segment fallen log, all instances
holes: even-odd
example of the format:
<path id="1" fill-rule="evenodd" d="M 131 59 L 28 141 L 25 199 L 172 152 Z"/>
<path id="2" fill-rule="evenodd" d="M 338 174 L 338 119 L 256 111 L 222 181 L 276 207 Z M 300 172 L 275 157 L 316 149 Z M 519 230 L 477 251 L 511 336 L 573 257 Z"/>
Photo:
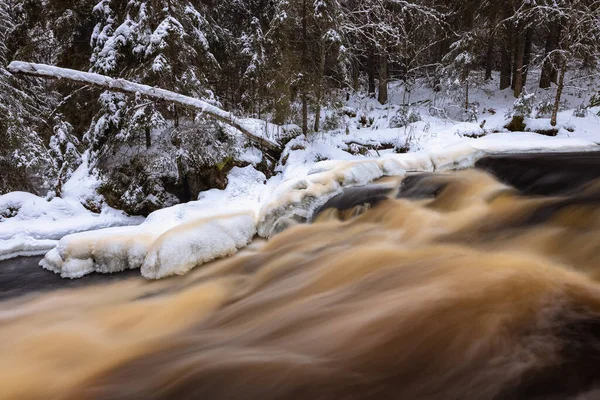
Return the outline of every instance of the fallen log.
<path id="1" fill-rule="evenodd" d="M 226 111 L 199 99 L 183 95 L 167 90 L 133 82 L 119 78 L 112 78 L 104 75 L 41 64 L 18 61 L 12 61 L 7 68 L 11 73 L 54 79 L 65 79 L 85 84 L 106 88 L 113 91 L 129 93 L 139 93 L 144 96 L 176 103 L 185 107 L 199 110 L 206 116 L 229 125 L 237 129 L 252 142 L 277 160 L 281 152 L 281 146 L 276 142 L 261 135 L 245 125 L 243 120 Z"/>

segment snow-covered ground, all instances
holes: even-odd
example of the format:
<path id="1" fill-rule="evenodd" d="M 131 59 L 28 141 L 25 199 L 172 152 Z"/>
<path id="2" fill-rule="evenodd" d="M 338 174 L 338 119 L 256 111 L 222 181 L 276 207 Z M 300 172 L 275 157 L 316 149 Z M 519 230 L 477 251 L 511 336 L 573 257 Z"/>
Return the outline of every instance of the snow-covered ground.
<path id="1" fill-rule="evenodd" d="M 453 110 L 448 104 L 442 104 L 430 89 L 415 89 L 411 94 L 409 112 L 420 117 L 403 127 L 390 128 L 407 97 L 400 84 L 391 84 L 390 105 L 381 106 L 374 99 L 355 96 L 340 110 L 325 109 L 323 119 L 338 115 L 338 128 L 306 138 L 301 135 L 288 143 L 276 170 L 278 174 L 268 180 L 251 165 L 230 171 L 227 189 L 201 192 L 197 201 L 166 208 L 153 213 L 140 225 L 116 227 L 64 236 L 40 264 L 64 277 L 75 278 L 91 272 L 115 272 L 130 268 L 141 268 L 142 275 L 151 280 L 185 272 L 214 258 L 229 255 L 251 242 L 255 234 L 268 238 L 289 225 L 308 218 L 314 209 L 346 187 L 361 185 L 386 175 L 403 175 L 408 171 L 428 171 L 466 168 L 486 154 L 527 152 L 600 151 L 599 109 L 590 109 L 584 117 L 575 117 L 572 109 L 582 101 L 576 94 L 566 92 L 572 108 L 561 112 L 558 117 L 557 136 L 551 137 L 531 132 L 509 132 L 504 127 L 508 121 L 507 115 L 514 101 L 511 93 L 488 90 L 484 87 L 472 90 L 472 102 L 479 104 L 475 122 L 457 122 L 439 114 L 438 109 Z M 6 218 L 0 226 L 0 256 L 14 249 L 13 254 L 45 250 L 64 234 L 113 225 L 129 225 L 142 221 L 125 217 L 114 210 L 107 210 L 99 215 L 91 214 L 76 203 L 82 196 L 75 194 L 48 202 L 32 195 L 12 193 L 0 197 L 0 213 L 11 201 L 20 206 L 17 216 Z M 549 130 L 549 118 L 525 118 L 526 130 Z M 261 161 L 261 152 L 250 149 L 241 158 L 254 165 Z M 259 129 L 267 131 L 269 127 L 256 123 Z M 37 248 L 30 244 L 32 238 L 36 240 Z M 85 186 L 81 178 L 77 187 Z"/>
<path id="2" fill-rule="evenodd" d="M 131 217 L 120 211 L 103 204 L 99 213 L 91 212 L 82 205 L 88 203 L 101 204 L 101 199 L 97 192 L 97 188 L 100 183 L 96 178 L 90 175 L 87 161 L 88 157 L 87 153 L 82 156 L 82 163 L 63 187 L 61 198 L 56 197 L 48 200 L 27 192 L 13 192 L 0 196 L 0 260 L 23 256 L 42 255 L 55 247 L 60 239 L 69 234 L 117 226 L 137 225 L 143 222 L 144 218 L 140 217 Z"/>
<path id="3" fill-rule="evenodd" d="M 99 214 L 86 210 L 77 199 L 71 197 L 61 198 L 55 198 L 50 201 L 32 194 L 23 192 L 12 192 L 0 197 L 0 260 L 21 256 L 44 254 L 58 244 L 58 240 L 71 233 L 100 229 L 113 226 L 139 224 L 144 218 L 130 217 L 119 211 L 106 206 Z"/>

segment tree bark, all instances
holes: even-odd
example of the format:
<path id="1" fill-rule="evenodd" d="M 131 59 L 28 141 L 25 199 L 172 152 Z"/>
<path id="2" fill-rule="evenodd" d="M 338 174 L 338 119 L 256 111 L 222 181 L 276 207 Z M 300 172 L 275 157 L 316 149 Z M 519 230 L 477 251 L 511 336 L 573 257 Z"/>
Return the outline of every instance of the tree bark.
<path id="1" fill-rule="evenodd" d="M 494 63 L 493 57 L 494 47 L 494 38 L 492 35 L 489 39 L 488 44 L 486 55 L 486 63 L 485 80 L 490 80 L 492 79 L 492 75 Z"/>
<path id="2" fill-rule="evenodd" d="M 151 132 L 149 127 L 147 126 L 146 125 L 145 132 L 145 139 L 146 147 L 148 150 L 151 146 L 152 145 L 151 140 Z"/>
<path id="3" fill-rule="evenodd" d="M 513 49 L 511 23 L 506 20 L 503 24 L 503 38 L 502 36 L 503 44 L 501 50 L 500 84 L 499 87 L 501 91 L 511 86 L 512 72 L 512 57 L 511 57 Z M 505 20 L 510 17 L 508 5 L 503 6 L 503 17 Z"/>
<path id="4" fill-rule="evenodd" d="M 320 129 L 320 116 L 321 110 L 320 99 L 317 99 L 317 102 L 315 112 L 315 119 L 313 129 L 314 132 L 318 132 Z"/>
<path id="5" fill-rule="evenodd" d="M 512 55 L 511 53 L 512 61 L 512 72 L 511 89 L 514 93 L 517 72 L 518 70 L 516 62 L 518 46 L 518 34 L 517 36 L 514 32 L 512 33 L 511 34 L 511 43 Z"/>
<path id="6" fill-rule="evenodd" d="M 54 79 L 65 79 L 100 87 L 119 92 L 130 93 L 139 93 L 145 96 L 178 104 L 182 106 L 200 111 L 206 116 L 227 124 L 237 129 L 251 141 L 272 154 L 280 154 L 281 150 L 279 144 L 265 137 L 260 136 L 253 132 L 251 128 L 245 126 L 244 121 L 225 111 L 202 100 L 183 95 L 167 90 L 136 83 L 122 79 L 111 78 L 107 76 L 40 64 L 13 61 L 7 68 L 12 73 Z"/>
<path id="7" fill-rule="evenodd" d="M 563 30 L 562 25 L 558 24 L 556 24 L 556 42 L 555 49 L 559 49 L 561 39 L 562 31 Z M 551 82 L 557 84 L 558 76 L 558 69 L 554 66 L 551 72 Z"/>
<path id="8" fill-rule="evenodd" d="M 532 47 L 533 41 L 533 29 L 530 27 L 528 27 L 525 33 L 524 46 L 524 50 L 522 71 L 521 76 L 522 74 L 522 87 L 525 87 L 527 80 L 528 71 L 531 58 Z"/>
<path id="9" fill-rule="evenodd" d="M 469 111 L 469 104 L 470 106 L 469 97 L 469 78 L 470 72 L 468 68 L 464 68 L 466 69 L 463 72 L 463 80 L 465 84 L 465 101 L 464 105 L 465 109 L 465 113 Z"/>
<path id="10" fill-rule="evenodd" d="M 360 78 L 360 73 L 359 64 L 358 62 L 355 58 L 352 62 L 352 87 L 354 91 L 354 92 L 358 92 L 359 88 Z"/>
<path id="11" fill-rule="evenodd" d="M 375 60 L 375 56 L 373 52 L 370 52 L 368 56 L 367 64 L 368 86 L 368 92 L 370 97 L 375 97 L 375 67 L 376 63 Z"/>
<path id="12" fill-rule="evenodd" d="M 511 86 L 512 70 L 512 66 L 510 54 L 509 49 L 503 47 L 501 57 L 500 85 L 499 87 L 501 91 Z"/>
<path id="13" fill-rule="evenodd" d="M 469 108 L 469 82 L 468 77 L 465 81 L 465 112 L 468 112 Z"/>
<path id="14" fill-rule="evenodd" d="M 379 57 L 379 64 L 378 73 L 379 77 L 378 94 L 378 102 L 383 105 L 387 103 L 388 99 L 388 64 L 387 55 L 384 51 Z"/>
<path id="15" fill-rule="evenodd" d="M 553 58 L 551 54 L 556 48 L 557 44 L 558 34 L 558 28 L 557 24 L 553 24 L 550 28 L 546 37 L 545 52 L 544 60 L 539 84 L 540 88 L 546 89 L 551 87 L 551 83 L 557 79 L 552 79 L 555 74 L 556 69 L 554 65 Z"/>
<path id="16" fill-rule="evenodd" d="M 301 87 L 302 115 L 302 131 L 306 138 L 308 134 L 308 93 L 307 95 L 308 87 L 307 77 L 308 71 L 308 45 L 307 10 L 307 0 L 303 0 L 302 7 L 303 7 L 302 14 L 302 63 L 303 71 Z"/>
<path id="17" fill-rule="evenodd" d="M 564 56 L 561 55 L 560 75 L 559 76 L 558 85 L 554 104 L 551 117 L 551 125 L 556 127 L 557 121 L 557 116 L 560 106 L 560 102 L 562 94 L 564 87 L 564 80 L 567 68 L 567 62 Z"/>
<path id="18" fill-rule="evenodd" d="M 523 69 L 524 61 L 525 39 L 525 33 L 518 33 L 515 51 L 514 67 L 513 72 L 513 83 L 514 97 L 517 97 L 521 94 L 523 86 Z"/>
<path id="19" fill-rule="evenodd" d="M 326 44 L 321 42 L 320 51 L 320 58 L 318 68 L 318 77 L 316 91 L 316 105 L 314 127 L 314 132 L 318 132 L 320 129 L 320 124 L 321 104 L 323 95 L 324 87 L 325 64 L 326 52 Z"/>

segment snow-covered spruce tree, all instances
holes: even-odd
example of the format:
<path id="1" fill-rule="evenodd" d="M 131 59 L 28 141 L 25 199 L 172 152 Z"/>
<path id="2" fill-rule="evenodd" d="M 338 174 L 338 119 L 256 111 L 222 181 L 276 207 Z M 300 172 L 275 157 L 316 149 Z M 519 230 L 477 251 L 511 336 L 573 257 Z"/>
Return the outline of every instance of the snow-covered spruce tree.
<path id="1" fill-rule="evenodd" d="M 210 19 L 209 8 L 199 1 L 177 2 L 147 1 L 137 0 L 126 3 L 103 0 L 93 10 L 97 20 L 91 39 L 93 49 L 90 61 L 92 71 L 123 78 L 217 103 L 209 82 L 219 77 L 220 65 L 211 50 L 211 43 L 219 40 L 219 29 Z M 162 197 L 172 204 L 172 198 L 166 195 L 156 196 L 169 188 L 184 201 L 196 195 L 179 189 L 190 184 L 182 179 L 192 179 L 202 171 L 191 170 L 192 164 L 178 163 L 185 170 L 176 175 L 159 176 L 153 171 L 138 171 L 135 179 L 129 179 L 125 172 L 129 166 L 135 170 L 154 163 L 148 157 L 161 157 L 168 147 L 175 146 L 172 157 L 182 156 L 177 151 L 182 141 L 170 141 L 171 135 L 181 124 L 196 120 L 195 113 L 170 103 L 151 100 L 141 97 L 106 91 L 100 97 L 101 106 L 88 129 L 86 138 L 92 146 L 94 161 L 107 182 L 103 191 L 109 202 L 135 212 L 148 212 L 167 204 L 144 204 L 147 196 Z M 137 202 L 143 205 L 134 210 L 130 207 Z M 211 152 L 210 148 L 198 148 L 199 152 Z M 122 180 L 119 184 L 113 184 L 112 179 Z"/>
<path id="2" fill-rule="evenodd" d="M 63 184 L 70 178 L 73 173 L 81 163 L 81 155 L 78 149 L 79 141 L 73 134 L 73 127 L 67 121 L 66 123 L 60 114 L 54 117 L 56 122 L 53 128 L 54 133 L 51 137 L 49 143 L 49 152 L 52 158 L 54 170 L 56 171 L 55 181 L 51 183 L 51 188 L 50 196 L 60 196 Z"/>
<path id="3" fill-rule="evenodd" d="M 242 55 L 248 58 L 246 69 L 243 71 L 242 82 L 246 85 L 246 89 L 242 95 L 242 101 L 246 109 L 255 117 L 260 119 L 264 113 L 263 104 L 263 100 L 266 96 L 265 86 L 263 83 L 266 79 L 266 58 L 265 39 L 260 20 L 255 17 L 251 21 L 249 31 L 242 33 L 241 39 L 242 43 Z"/>
<path id="4" fill-rule="evenodd" d="M 366 71 L 368 92 L 374 98 L 376 90 L 376 81 L 378 78 L 378 101 L 382 104 L 387 103 L 387 87 L 389 76 L 389 66 L 390 46 L 401 43 L 402 38 L 401 29 L 403 22 L 397 15 L 389 10 L 390 0 L 369 0 L 365 1 L 348 1 L 345 5 L 345 12 L 346 18 L 343 22 L 342 30 L 349 39 L 349 47 L 355 61 Z"/>
<path id="5" fill-rule="evenodd" d="M 40 80 L 32 79 L 23 80 L 15 78 L 4 68 L 17 50 L 20 41 L 27 45 L 28 40 L 44 29 L 34 29 L 28 32 L 26 23 L 29 10 L 25 9 L 26 5 L 22 2 L 4 1 L 0 3 L 0 144 L 0 171 L 0 194 L 16 190 L 30 191 L 42 195 L 48 190 L 52 190 L 52 180 L 56 177 L 53 160 L 48 150 L 46 139 L 49 132 L 43 120 L 43 115 L 47 115 L 55 97 L 51 94 L 46 98 L 44 94 L 45 88 Z"/>
<path id="6" fill-rule="evenodd" d="M 208 7 L 206 19 L 210 20 L 214 29 L 211 42 L 211 50 L 219 66 L 219 73 L 214 77 L 213 91 L 225 109 L 242 115 L 246 113 L 251 116 L 268 119 L 272 101 L 273 94 L 266 85 L 268 76 L 266 66 L 267 60 L 270 55 L 265 36 L 274 12 L 275 2 L 270 0 L 249 0 L 245 1 L 231 0 L 221 0 L 218 7 Z"/>
<path id="7" fill-rule="evenodd" d="M 327 76 L 337 76 L 339 81 L 345 81 L 347 77 L 346 69 L 347 63 L 340 22 L 343 20 L 342 10 L 340 4 L 337 0 L 316 0 L 314 3 L 314 26 L 316 65 L 314 91 L 315 114 L 313 131 L 318 132 L 321 127 L 321 110 L 324 94 L 327 89 L 328 84 L 326 81 Z"/>
<path id="8" fill-rule="evenodd" d="M 209 48 L 207 29 L 211 30 L 211 25 L 204 16 L 192 3 L 151 1 L 131 1 L 125 6 L 120 2 L 116 2 L 119 8 L 114 8 L 112 1 L 103 0 L 93 8 L 99 22 L 95 26 L 91 39 L 93 50 L 90 60 L 92 71 L 120 77 L 184 94 L 204 98 L 213 98 L 212 92 L 208 88 L 208 76 L 219 67 Z M 119 121 L 115 137 L 124 140 L 133 139 L 142 124 L 142 130 L 160 128 L 165 120 L 172 120 L 176 126 L 179 118 L 192 115 L 169 104 L 155 104 L 127 97 L 115 104 L 122 108 L 121 112 L 126 121 Z M 103 123 L 102 114 L 95 119 Z M 143 140 L 145 144 L 148 138 L 144 135 Z"/>

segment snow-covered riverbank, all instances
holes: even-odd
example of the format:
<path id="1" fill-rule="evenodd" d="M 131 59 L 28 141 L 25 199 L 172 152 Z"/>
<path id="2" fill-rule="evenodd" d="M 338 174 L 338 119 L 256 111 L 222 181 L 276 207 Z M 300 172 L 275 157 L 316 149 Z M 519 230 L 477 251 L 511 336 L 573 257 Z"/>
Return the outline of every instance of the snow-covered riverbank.
<path id="1" fill-rule="evenodd" d="M 232 254 L 249 243 L 257 232 L 261 237 L 270 237 L 291 223 L 308 218 L 314 209 L 346 187 L 363 185 L 383 176 L 393 175 L 402 176 L 408 171 L 439 171 L 471 167 L 476 160 L 488 154 L 542 152 L 599 151 L 600 147 L 593 142 L 582 139 L 549 137 L 532 133 L 498 133 L 478 139 L 463 138 L 445 147 L 404 154 L 386 154 L 381 157 L 324 161 L 308 165 L 290 165 L 288 170 L 268 180 L 251 166 L 233 169 L 230 174 L 228 187 L 224 191 L 212 190 L 200 194 L 199 200 L 164 209 L 151 214 L 145 222 L 138 226 L 113 228 L 65 236 L 40 264 L 66 278 L 77 278 L 91 272 L 116 272 L 132 268 L 140 268 L 143 276 L 150 280 L 185 273 L 194 267 L 216 258 Z"/>

